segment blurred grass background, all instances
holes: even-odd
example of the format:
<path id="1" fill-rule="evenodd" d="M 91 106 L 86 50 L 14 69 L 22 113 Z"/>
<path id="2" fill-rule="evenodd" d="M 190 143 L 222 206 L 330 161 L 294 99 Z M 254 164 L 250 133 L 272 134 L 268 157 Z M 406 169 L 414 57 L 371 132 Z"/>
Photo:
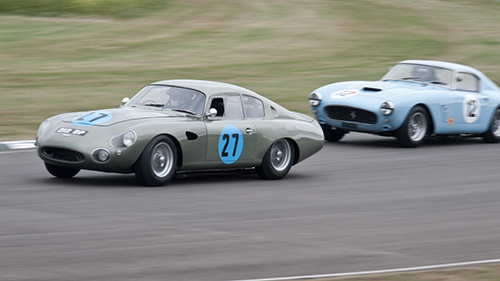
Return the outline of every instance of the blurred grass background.
<path id="1" fill-rule="evenodd" d="M 500 85 L 500 1 L 495 0 L 281 0 L 58 0 L 0 0 L 0 141 L 36 138 L 37 127 L 46 117 L 65 112 L 117 107 L 124 96 L 132 97 L 143 85 L 159 80 L 181 78 L 215 80 L 241 85 L 266 96 L 293 110 L 310 114 L 307 96 L 314 89 L 328 83 L 349 80 L 379 80 L 390 66 L 404 59 L 425 59 L 451 61 L 476 67 Z M 499 266 L 489 266 L 481 268 L 345 278 L 340 280 L 499 280 Z"/>
<path id="2" fill-rule="evenodd" d="M 215 80 L 244 86 L 278 102 L 289 109 L 311 115 L 306 96 L 313 90 L 328 83 L 349 80 L 378 80 L 393 64 L 406 59 L 426 59 L 450 61 L 470 65 L 483 72 L 500 85 L 500 0 L 398 0 L 250 0 L 35 0 L 27 1 L 1 0 L 0 5 L 0 140 L 35 139 L 38 125 L 47 117 L 65 112 L 117 107 L 124 96 L 132 97 L 143 85 L 159 80 L 181 78 Z"/>

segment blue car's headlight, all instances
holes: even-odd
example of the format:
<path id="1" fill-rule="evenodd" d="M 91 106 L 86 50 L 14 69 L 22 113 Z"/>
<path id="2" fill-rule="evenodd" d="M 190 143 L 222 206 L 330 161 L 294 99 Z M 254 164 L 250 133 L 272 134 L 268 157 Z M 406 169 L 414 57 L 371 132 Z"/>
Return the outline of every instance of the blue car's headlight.
<path id="1" fill-rule="evenodd" d="M 394 109 L 394 104 L 390 101 L 386 101 L 382 103 L 380 109 L 382 114 L 386 116 L 387 116 L 391 115 Z"/>
<path id="2" fill-rule="evenodd" d="M 310 105 L 314 107 L 318 106 L 321 102 L 322 98 L 322 95 L 318 93 L 314 92 L 309 95 L 309 101 Z"/>
<path id="3" fill-rule="evenodd" d="M 132 130 L 127 130 L 113 137 L 110 142 L 112 146 L 117 147 L 127 147 L 131 146 L 136 142 L 137 138 L 137 134 Z"/>

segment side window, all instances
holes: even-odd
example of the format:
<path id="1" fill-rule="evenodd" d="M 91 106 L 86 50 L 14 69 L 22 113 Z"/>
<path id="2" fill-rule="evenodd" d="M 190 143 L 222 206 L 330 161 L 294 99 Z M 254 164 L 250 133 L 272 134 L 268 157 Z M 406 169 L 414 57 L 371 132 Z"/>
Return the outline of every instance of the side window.
<path id="1" fill-rule="evenodd" d="M 236 119 L 237 118 L 243 118 L 243 112 L 241 100 L 241 96 L 239 95 L 226 95 L 224 98 L 224 102 L 225 110 L 224 117 Z"/>
<path id="2" fill-rule="evenodd" d="M 242 95 L 243 100 L 243 104 L 245 112 L 247 118 L 261 118 L 265 116 L 264 106 L 262 101 L 254 97 L 246 95 Z"/>
<path id="3" fill-rule="evenodd" d="M 243 118 L 243 111 L 241 101 L 241 96 L 237 94 L 235 95 L 227 94 L 229 95 L 224 95 L 220 97 L 213 98 L 211 103 L 210 108 L 215 108 L 217 111 L 217 116 L 222 117 L 234 119 Z"/>
<path id="4" fill-rule="evenodd" d="M 457 80 L 457 90 L 465 91 L 478 92 L 479 90 L 479 80 L 475 75 L 467 73 L 458 73 Z"/>

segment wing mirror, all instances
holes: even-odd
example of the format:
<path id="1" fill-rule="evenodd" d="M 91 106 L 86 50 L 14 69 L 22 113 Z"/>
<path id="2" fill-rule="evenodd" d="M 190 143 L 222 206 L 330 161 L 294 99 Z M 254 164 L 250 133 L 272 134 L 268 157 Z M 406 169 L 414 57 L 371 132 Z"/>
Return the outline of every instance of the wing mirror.
<path id="1" fill-rule="evenodd" d="M 210 118 L 216 117 L 218 112 L 217 109 L 213 108 L 210 108 L 206 115 L 209 119 Z"/>
<path id="2" fill-rule="evenodd" d="M 123 105 L 127 104 L 130 100 L 128 97 L 124 97 L 126 98 L 123 98 L 121 102 L 122 104 Z"/>

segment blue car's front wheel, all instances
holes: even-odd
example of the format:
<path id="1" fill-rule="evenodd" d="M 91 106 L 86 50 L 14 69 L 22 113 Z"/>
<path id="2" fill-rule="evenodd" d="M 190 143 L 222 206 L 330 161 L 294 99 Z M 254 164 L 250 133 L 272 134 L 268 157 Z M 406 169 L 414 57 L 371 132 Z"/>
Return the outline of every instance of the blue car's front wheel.
<path id="1" fill-rule="evenodd" d="M 336 128 L 329 125 L 321 124 L 321 127 L 323 131 L 324 137 L 325 140 L 329 142 L 336 142 L 340 140 L 346 133 L 346 131 L 339 129 Z"/>
<path id="2" fill-rule="evenodd" d="M 423 142 L 428 130 L 429 124 L 430 119 L 426 109 L 420 106 L 415 106 L 409 113 L 405 121 L 399 129 L 397 130 L 395 135 L 401 147 L 412 148 L 419 146 Z"/>

